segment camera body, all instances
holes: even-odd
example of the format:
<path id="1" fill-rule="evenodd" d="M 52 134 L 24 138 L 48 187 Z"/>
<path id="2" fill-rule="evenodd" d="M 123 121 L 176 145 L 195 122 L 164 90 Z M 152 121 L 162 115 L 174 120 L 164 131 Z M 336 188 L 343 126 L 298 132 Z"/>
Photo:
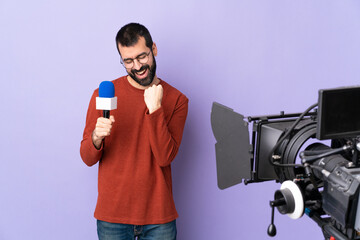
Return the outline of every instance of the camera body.
<path id="1" fill-rule="evenodd" d="M 215 145 L 218 183 L 219 189 L 224 189 L 243 182 L 247 184 L 268 181 L 275 181 L 281 183 L 281 188 L 274 193 L 274 200 L 269 202 L 273 209 L 272 219 L 274 215 L 274 207 L 281 213 L 295 219 L 300 217 L 305 213 L 317 223 L 323 231 L 325 238 L 346 239 L 360 239 L 360 203 L 359 199 L 360 187 L 360 167 L 359 162 L 360 138 L 360 108 L 356 109 L 356 103 L 360 103 L 360 87 L 341 88 L 319 90 L 319 101 L 303 113 L 270 115 L 251 117 L 245 117 L 229 108 L 218 103 L 213 103 L 211 118 L 212 130 L 217 141 Z M 273 237 L 276 233 L 276 228 L 272 220 L 267 233 Z"/>

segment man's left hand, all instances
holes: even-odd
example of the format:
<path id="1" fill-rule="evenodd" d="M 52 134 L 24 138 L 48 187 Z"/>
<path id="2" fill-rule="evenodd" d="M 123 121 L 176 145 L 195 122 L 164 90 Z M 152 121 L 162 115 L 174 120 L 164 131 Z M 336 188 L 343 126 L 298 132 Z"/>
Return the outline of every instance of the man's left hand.
<path id="1" fill-rule="evenodd" d="M 149 111 L 149 115 L 150 114 L 154 112 L 161 107 L 161 103 L 163 95 L 163 89 L 161 85 L 155 85 L 154 83 L 154 85 L 144 90 L 144 100 L 147 107 Z"/>

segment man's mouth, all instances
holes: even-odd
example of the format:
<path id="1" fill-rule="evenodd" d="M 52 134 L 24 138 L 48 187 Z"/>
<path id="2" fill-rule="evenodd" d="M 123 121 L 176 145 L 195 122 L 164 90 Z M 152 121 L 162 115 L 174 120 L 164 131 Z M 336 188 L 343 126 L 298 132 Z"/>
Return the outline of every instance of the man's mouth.
<path id="1" fill-rule="evenodd" d="M 146 77 L 147 76 L 148 68 L 146 68 L 142 70 L 135 73 L 137 77 L 142 78 Z"/>

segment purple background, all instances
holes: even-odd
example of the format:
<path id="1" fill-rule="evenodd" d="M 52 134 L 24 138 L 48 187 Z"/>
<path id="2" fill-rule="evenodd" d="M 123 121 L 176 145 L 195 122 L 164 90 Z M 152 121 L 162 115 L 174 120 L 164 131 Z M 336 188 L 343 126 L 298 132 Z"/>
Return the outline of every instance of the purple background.
<path id="1" fill-rule="evenodd" d="M 279 113 L 282 109 L 286 112 L 299 112 L 316 102 L 318 89 L 358 84 L 360 73 L 360 1 L 305 0 L 301 1 L 268 0 L 250 1 L 189 1 L 84 1 L 54 1 L 36 0 L 30 1 L 0 0 L 0 45 L 1 113 L 0 147 L 1 151 L 0 184 L 0 239 L 10 240 L 17 239 L 97 239 L 95 220 L 93 216 L 97 193 L 97 165 L 89 169 L 82 161 L 79 152 L 88 104 L 92 91 L 104 80 L 112 80 L 124 74 L 114 42 L 115 34 L 122 25 L 133 21 L 143 23 L 148 27 L 158 47 L 158 75 L 184 93 L 190 99 L 189 112 L 180 152 L 173 164 L 174 195 L 179 214 L 178 225 L 178 240 L 267 239 L 266 230 L 270 220 L 269 201 L 280 185 L 275 183 L 240 185 L 222 191 L 217 188 L 214 140 L 210 124 L 211 102 L 217 101 L 247 116 Z M 323 239 L 320 228 L 306 216 L 296 221 L 276 213 L 275 220 L 278 230 L 277 239 Z"/>

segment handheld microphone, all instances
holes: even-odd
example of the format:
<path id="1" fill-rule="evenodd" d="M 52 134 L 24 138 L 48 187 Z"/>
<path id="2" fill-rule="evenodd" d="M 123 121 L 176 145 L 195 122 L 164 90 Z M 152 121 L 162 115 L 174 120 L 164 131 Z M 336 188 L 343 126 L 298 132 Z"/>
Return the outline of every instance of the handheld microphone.
<path id="1" fill-rule="evenodd" d="M 100 83 L 99 88 L 99 97 L 96 97 L 96 109 L 99 110 L 103 110 L 103 117 L 105 118 L 109 118 L 110 116 L 110 110 L 113 110 L 117 108 L 117 97 L 114 96 L 115 94 L 114 84 L 112 82 L 108 81 L 104 81 Z"/>

